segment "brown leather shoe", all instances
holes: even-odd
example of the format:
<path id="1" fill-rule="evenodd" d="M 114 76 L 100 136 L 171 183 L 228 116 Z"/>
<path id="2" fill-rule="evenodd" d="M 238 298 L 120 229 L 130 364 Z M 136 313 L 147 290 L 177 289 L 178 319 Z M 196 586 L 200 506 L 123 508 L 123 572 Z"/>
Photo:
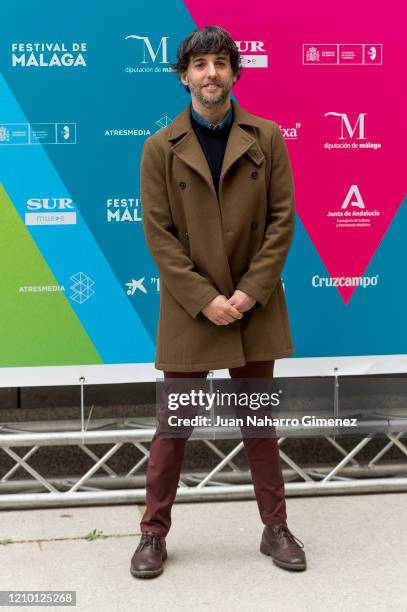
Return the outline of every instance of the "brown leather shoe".
<path id="1" fill-rule="evenodd" d="M 158 576 L 163 572 L 163 563 L 167 558 L 165 538 L 154 533 L 150 532 L 143 532 L 138 546 L 131 560 L 130 573 L 137 578 L 150 578 Z"/>
<path id="2" fill-rule="evenodd" d="M 302 571 L 306 569 L 306 558 L 303 550 L 304 544 L 292 534 L 285 523 L 264 527 L 260 548 L 260 551 L 264 554 L 272 557 L 273 562 L 280 567 L 291 570 Z"/>

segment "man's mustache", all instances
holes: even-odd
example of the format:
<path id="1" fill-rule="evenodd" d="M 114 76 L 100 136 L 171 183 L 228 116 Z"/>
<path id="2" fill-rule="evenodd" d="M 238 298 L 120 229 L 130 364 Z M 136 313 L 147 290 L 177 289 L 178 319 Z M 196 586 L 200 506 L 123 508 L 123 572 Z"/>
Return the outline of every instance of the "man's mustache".
<path id="1" fill-rule="evenodd" d="M 202 86 L 200 87 L 202 88 L 210 85 L 214 85 L 221 86 L 221 84 L 216 82 L 211 82 L 206 84 Z"/>

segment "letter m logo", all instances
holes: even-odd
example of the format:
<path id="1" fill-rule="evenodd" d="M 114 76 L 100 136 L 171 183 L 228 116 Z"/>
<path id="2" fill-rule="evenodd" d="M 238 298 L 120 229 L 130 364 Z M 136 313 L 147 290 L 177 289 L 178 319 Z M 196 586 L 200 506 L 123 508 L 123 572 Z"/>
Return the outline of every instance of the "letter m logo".
<path id="1" fill-rule="evenodd" d="M 358 129 L 358 134 L 355 139 L 365 139 L 364 132 L 364 120 L 367 113 L 360 113 L 353 127 L 352 126 L 346 113 L 328 112 L 323 116 L 335 116 L 341 118 L 341 135 L 339 139 L 345 139 L 344 133 L 346 129 L 349 138 L 353 138 L 357 129 Z"/>
<path id="2" fill-rule="evenodd" d="M 154 64 L 161 49 L 161 59 L 158 63 L 169 63 L 167 57 L 167 41 L 169 37 L 165 36 L 161 37 L 160 42 L 155 51 L 154 50 L 148 36 L 129 35 L 124 38 L 127 39 L 132 39 L 141 40 L 143 43 L 143 59 L 141 63 L 147 63 L 151 60 Z M 146 59 L 146 51 L 151 59 L 149 60 Z"/>

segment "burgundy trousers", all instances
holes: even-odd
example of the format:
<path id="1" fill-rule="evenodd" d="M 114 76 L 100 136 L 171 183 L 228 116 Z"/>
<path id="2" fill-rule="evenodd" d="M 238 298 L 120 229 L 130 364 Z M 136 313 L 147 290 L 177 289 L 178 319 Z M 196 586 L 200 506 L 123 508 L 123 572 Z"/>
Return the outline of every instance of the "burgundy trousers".
<path id="1" fill-rule="evenodd" d="M 152 439 L 146 477 L 146 509 L 140 524 L 142 532 L 152 532 L 166 537 L 171 525 L 171 509 L 176 496 L 184 454 L 187 437 L 167 437 L 157 436 L 157 430 Z M 243 436 L 244 450 L 251 472 L 254 489 L 261 519 L 264 525 L 270 525 L 286 522 L 285 490 L 280 461 L 277 437 L 257 438 Z M 241 367 L 229 368 L 230 378 L 248 378 L 269 379 L 273 378 L 274 361 L 252 361 Z M 207 378 L 208 371 L 190 373 L 182 372 L 164 372 L 165 381 L 172 378 Z"/>

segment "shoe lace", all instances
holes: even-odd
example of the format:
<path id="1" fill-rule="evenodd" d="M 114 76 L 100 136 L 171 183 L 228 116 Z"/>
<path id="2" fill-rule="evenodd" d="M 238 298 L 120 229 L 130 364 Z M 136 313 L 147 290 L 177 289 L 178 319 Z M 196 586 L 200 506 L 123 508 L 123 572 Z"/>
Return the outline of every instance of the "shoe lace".
<path id="1" fill-rule="evenodd" d="M 302 549 L 304 546 L 303 542 L 296 537 L 289 529 L 287 525 L 283 524 L 278 526 L 278 528 L 276 532 L 277 537 L 282 537 L 285 535 L 289 540 L 295 544 L 299 545 Z"/>
<path id="2" fill-rule="evenodd" d="M 152 545 L 154 550 L 162 551 L 161 537 L 157 534 L 150 532 L 146 532 L 142 534 L 142 535 L 138 549 L 140 552 L 146 545 Z"/>

